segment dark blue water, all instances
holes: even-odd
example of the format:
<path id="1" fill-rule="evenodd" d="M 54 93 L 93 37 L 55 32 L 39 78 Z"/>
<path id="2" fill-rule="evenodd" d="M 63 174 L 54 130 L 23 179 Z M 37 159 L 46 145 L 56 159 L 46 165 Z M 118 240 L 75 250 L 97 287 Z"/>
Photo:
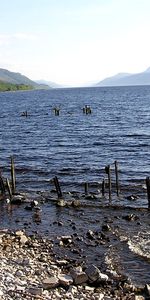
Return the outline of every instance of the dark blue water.
<path id="1" fill-rule="evenodd" d="M 67 190 L 74 189 L 81 189 L 82 183 L 86 181 L 90 182 L 93 186 L 102 180 L 105 175 L 104 168 L 107 164 L 112 164 L 116 159 L 119 163 L 120 173 L 120 179 L 123 186 L 143 184 L 145 179 L 149 174 L 150 166 L 150 86 L 140 86 L 138 87 L 80 88 L 33 91 L 0 93 L 0 102 L 1 106 L 0 113 L 0 164 L 7 177 L 9 173 L 10 156 L 13 155 L 15 159 L 18 189 L 33 190 L 49 189 L 50 184 L 49 181 L 53 176 L 57 175 L 62 183 L 63 188 Z M 92 110 L 92 114 L 88 115 L 83 114 L 82 108 L 86 105 L 90 105 Z M 53 110 L 56 106 L 60 108 L 60 115 L 56 117 Z M 21 116 L 21 112 L 28 110 L 28 118 Z"/>

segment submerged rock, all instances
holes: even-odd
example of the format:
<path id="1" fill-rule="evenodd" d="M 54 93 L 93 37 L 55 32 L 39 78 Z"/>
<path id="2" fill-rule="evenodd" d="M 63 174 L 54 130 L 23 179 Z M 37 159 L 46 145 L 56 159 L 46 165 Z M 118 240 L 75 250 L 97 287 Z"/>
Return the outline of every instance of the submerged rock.
<path id="1" fill-rule="evenodd" d="M 67 203 L 64 199 L 59 199 L 56 203 L 57 206 L 61 207 L 65 207 Z"/>

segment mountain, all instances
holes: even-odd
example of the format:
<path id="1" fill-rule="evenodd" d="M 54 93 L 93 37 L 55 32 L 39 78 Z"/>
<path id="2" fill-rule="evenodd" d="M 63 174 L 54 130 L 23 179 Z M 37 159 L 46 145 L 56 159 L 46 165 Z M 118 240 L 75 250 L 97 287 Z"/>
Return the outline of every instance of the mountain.
<path id="1" fill-rule="evenodd" d="M 35 80 L 35 82 L 39 84 L 43 84 L 47 85 L 51 88 L 60 88 L 64 87 L 60 85 L 50 81 L 47 81 L 42 79 L 40 80 Z"/>
<path id="2" fill-rule="evenodd" d="M 150 67 L 143 72 L 134 74 L 124 73 L 120 73 L 114 76 L 106 78 L 103 80 L 97 83 L 96 86 L 123 86 L 146 85 L 150 85 Z"/>
<path id="3" fill-rule="evenodd" d="M 42 88 L 44 89 L 49 88 L 47 85 L 43 84 L 42 85 L 35 82 L 31 80 L 27 77 L 19 73 L 12 72 L 5 69 L 0 68 L 0 81 L 6 83 L 15 84 L 22 85 L 20 84 L 31 86 L 36 89 L 42 89 Z"/>

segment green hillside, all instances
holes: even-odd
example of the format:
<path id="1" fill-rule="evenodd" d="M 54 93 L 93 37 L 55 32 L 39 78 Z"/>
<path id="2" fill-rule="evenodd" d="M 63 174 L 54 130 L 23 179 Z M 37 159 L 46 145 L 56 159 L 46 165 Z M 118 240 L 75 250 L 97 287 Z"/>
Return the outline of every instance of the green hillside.
<path id="1" fill-rule="evenodd" d="M 12 90 L 13 91 L 18 90 L 22 90 L 39 89 L 47 89 L 51 88 L 47 85 L 45 84 L 39 84 L 31 80 L 25 76 L 19 73 L 9 71 L 5 69 L 0 68 L 0 91 L 8 91 Z"/>
<path id="2" fill-rule="evenodd" d="M 20 84 L 14 84 L 0 81 L 0 92 L 8 91 L 12 91 L 25 90 L 30 90 L 34 89 L 34 87 L 30 85 Z"/>

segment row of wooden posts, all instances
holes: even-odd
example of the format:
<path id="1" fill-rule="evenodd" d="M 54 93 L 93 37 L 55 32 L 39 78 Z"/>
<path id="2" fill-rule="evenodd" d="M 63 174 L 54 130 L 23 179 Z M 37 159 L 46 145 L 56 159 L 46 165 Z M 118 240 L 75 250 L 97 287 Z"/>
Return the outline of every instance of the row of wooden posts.
<path id="1" fill-rule="evenodd" d="M 112 197 L 112 188 L 111 171 L 111 165 L 107 165 L 105 168 L 105 172 L 108 176 L 108 180 L 107 178 L 108 184 L 109 196 L 109 200 L 111 203 Z M 118 198 L 120 194 L 119 178 L 119 175 L 118 162 L 116 161 L 114 162 L 115 170 L 115 180 L 116 192 Z M 54 179 L 53 179 L 57 194 L 58 198 L 60 198 L 62 197 L 62 193 L 61 189 L 57 176 L 55 176 Z M 148 207 L 150 210 L 150 178 L 146 176 L 147 197 L 148 199 Z M 105 196 L 106 192 L 106 180 L 105 178 L 102 180 L 101 189 L 102 196 Z M 89 195 L 89 183 L 87 182 L 85 182 L 84 186 L 85 190 L 85 194 L 86 196 Z"/>
<path id="2" fill-rule="evenodd" d="M 85 105 L 82 110 L 83 110 L 83 113 L 87 115 L 87 114 L 91 114 L 92 112 L 92 110 L 90 106 L 89 105 Z M 60 108 L 58 107 L 54 107 L 53 109 L 55 116 L 59 116 L 60 114 Z M 23 111 L 21 114 L 21 116 L 27 117 L 29 115 L 27 111 Z"/>
<path id="3" fill-rule="evenodd" d="M 89 105 L 85 105 L 82 110 L 83 110 L 83 113 L 86 114 L 91 114 L 92 112 L 92 110 L 90 106 Z M 55 116 L 59 116 L 60 112 L 60 108 L 56 107 L 53 109 Z"/>
<path id="4" fill-rule="evenodd" d="M 0 173 L 0 186 L 1 194 L 4 195 L 5 195 L 7 191 L 11 200 L 12 198 L 16 191 L 16 181 L 15 168 L 14 159 L 15 158 L 11 157 L 11 162 L 10 166 L 11 172 L 11 184 L 8 178 L 7 177 L 5 181 L 4 179 L 1 172 Z M 108 177 L 107 180 L 108 182 L 109 198 L 110 203 L 112 199 L 112 189 L 111 170 L 111 165 L 107 165 L 105 168 L 105 173 L 106 173 Z M 116 193 L 119 198 L 120 192 L 119 181 L 119 177 L 118 162 L 116 161 L 114 162 L 115 170 L 115 179 Z M 53 180 L 55 186 L 58 198 L 62 198 L 63 195 L 61 189 L 57 176 L 56 175 L 53 179 Z M 150 208 L 150 178 L 148 177 L 146 177 L 147 196 L 148 198 L 148 208 Z M 101 187 L 102 196 L 105 196 L 106 190 L 106 179 L 104 178 L 102 182 Z M 88 182 L 85 182 L 85 195 L 88 195 L 89 193 L 89 186 Z"/>

